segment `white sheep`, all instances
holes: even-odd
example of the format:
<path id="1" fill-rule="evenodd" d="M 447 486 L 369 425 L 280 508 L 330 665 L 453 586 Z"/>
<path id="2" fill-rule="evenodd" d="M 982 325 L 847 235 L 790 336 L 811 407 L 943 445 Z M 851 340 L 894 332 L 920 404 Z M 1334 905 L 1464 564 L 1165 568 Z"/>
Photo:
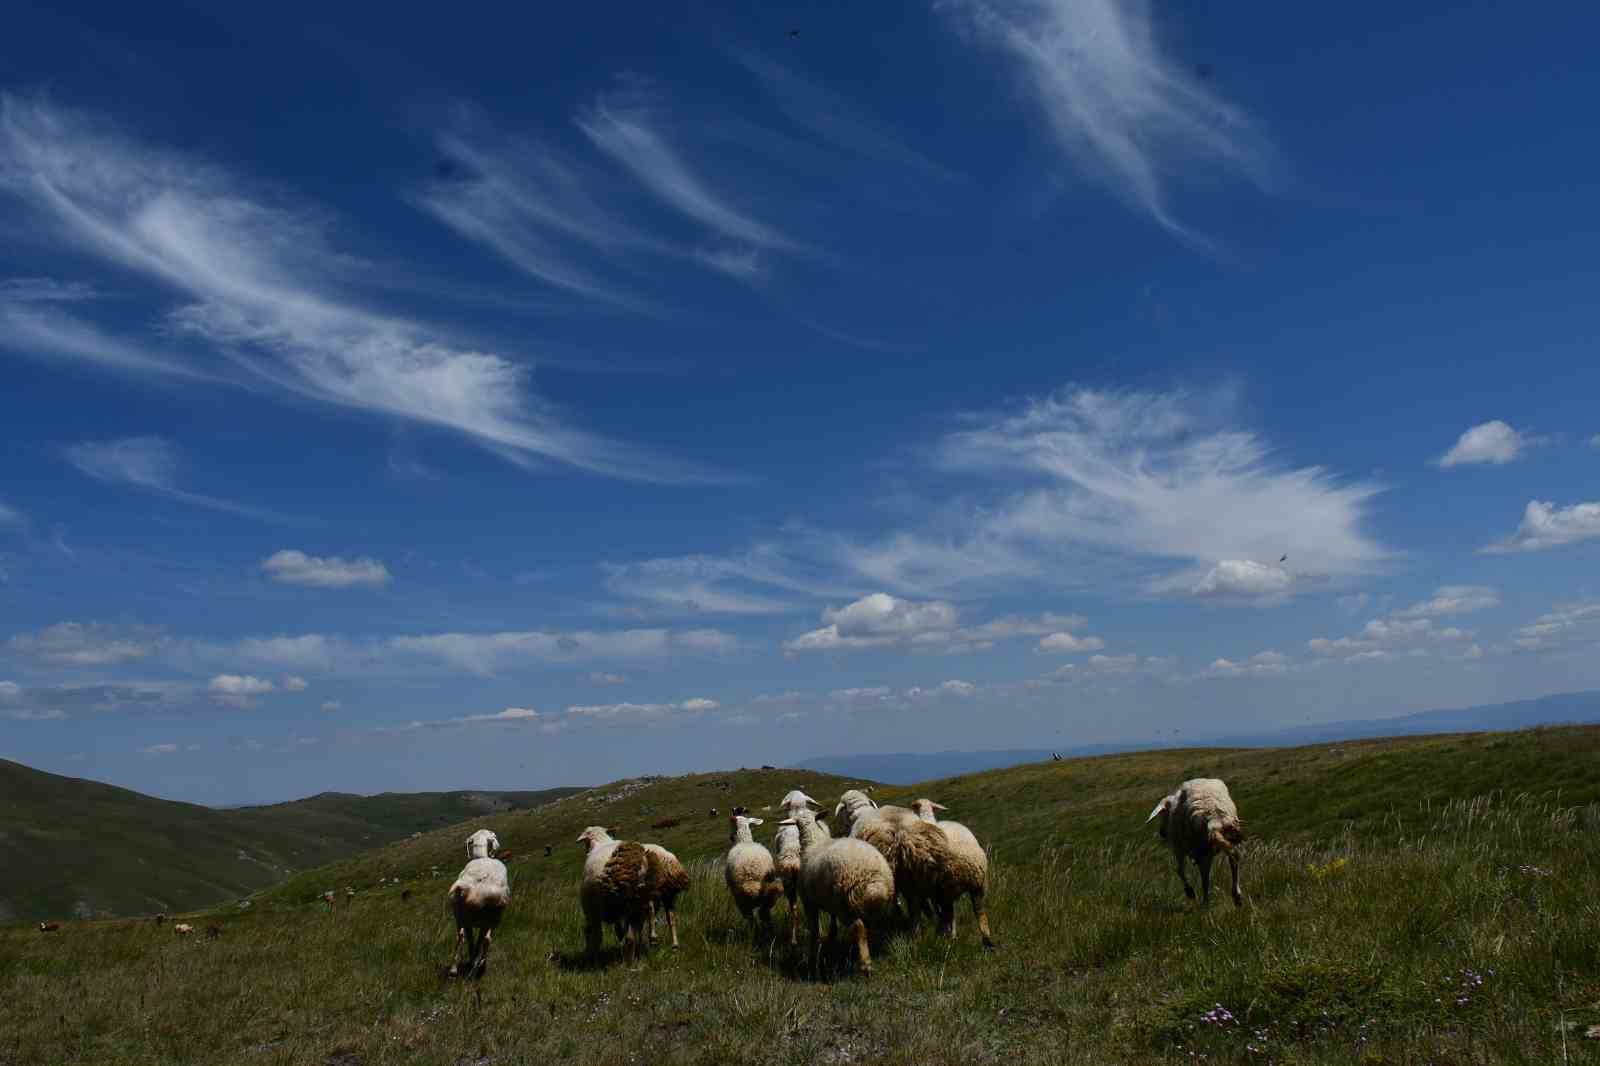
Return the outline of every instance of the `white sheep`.
<path id="1" fill-rule="evenodd" d="M 831 838 L 831 833 L 828 826 L 821 819 L 820 809 L 822 805 L 802 791 L 795 789 L 786 794 L 779 803 L 780 811 L 787 817 L 793 817 L 795 812 L 802 809 L 813 808 L 817 809 L 819 813 L 817 827 L 819 832 L 825 837 Z"/>
<path id="2" fill-rule="evenodd" d="M 576 838 L 587 850 L 580 890 L 580 904 L 584 914 L 586 949 L 591 956 L 598 955 L 601 949 L 604 925 L 611 924 L 622 944 L 625 962 L 632 963 L 638 952 L 648 947 L 644 931 L 660 891 L 665 872 L 659 857 L 638 842 L 615 840 L 604 826 L 589 826 Z"/>
<path id="3" fill-rule="evenodd" d="M 492 831 L 481 829 L 467 837 L 466 848 L 469 860 L 447 892 L 446 901 L 456 923 L 456 945 L 455 956 L 449 972 L 453 975 L 460 975 L 462 948 L 466 947 L 468 975 L 481 975 L 486 968 L 493 933 L 510 902 L 511 894 L 506 866 L 494 856 L 499 851 L 499 840 Z"/>
<path id="4" fill-rule="evenodd" d="M 815 970 L 820 958 L 820 920 L 823 914 L 831 916 L 833 932 L 846 928 L 855 943 L 862 972 L 870 975 L 871 959 L 868 941 L 868 923 L 877 924 L 887 920 L 894 909 L 895 885 L 889 862 L 870 845 L 854 838 L 827 839 L 818 834 L 815 814 L 803 809 L 780 824 L 797 826 L 802 850 L 802 866 L 799 884 L 809 926 L 811 965 Z"/>
<path id="5" fill-rule="evenodd" d="M 737 814 L 730 817 L 730 848 L 723 859 L 725 880 L 736 907 L 746 921 L 750 922 L 758 916 L 761 925 L 770 926 L 772 908 L 783 893 L 783 884 L 777 873 L 772 853 L 764 846 L 754 841 L 751 828 L 765 823 L 763 819 Z"/>
<path id="6" fill-rule="evenodd" d="M 789 918 L 789 942 L 791 946 L 796 943 L 799 920 L 799 880 L 802 863 L 802 855 L 798 827 L 794 825 L 779 825 L 775 835 L 773 848 L 777 874 L 788 902 Z M 818 825 L 819 833 L 823 826 L 819 821 Z"/>
<path id="7" fill-rule="evenodd" d="M 937 820 L 934 812 L 946 810 L 945 806 L 923 797 L 912 804 L 912 808 L 923 822 L 937 826 L 945 835 L 960 864 L 953 872 L 957 883 L 968 898 L 985 947 L 990 949 L 994 946 L 984 901 L 987 888 L 987 854 L 973 833 L 960 822 Z M 954 935 L 954 913 L 952 908 L 949 918 L 949 935 Z"/>
<path id="8" fill-rule="evenodd" d="M 1212 861 L 1218 852 L 1226 853 L 1231 869 L 1231 894 L 1236 906 L 1242 906 L 1243 898 L 1239 885 L 1239 860 L 1235 848 L 1243 839 L 1242 825 L 1235 805 L 1224 781 L 1212 778 L 1197 778 L 1183 782 L 1178 789 L 1160 801 L 1147 818 L 1146 822 L 1159 818 L 1159 834 L 1168 843 L 1176 859 L 1178 874 L 1188 898 L 1195 899 L 1195 893 L 1186 876 L 1184 860 L 1192 858 L 1200 871 L 1204 903 L 1209 904 Z"/>
<path id="9" fill-rule="evenodd" d="M 649 937 L 652 944 L 657 938 L 657 910 L 665 914 L 673 949 L 679 947 L 675 907 L 677 896 L 689 887 L 690 879 L 686 869 L 673 852 L 657 844 L 645 843 L 644 848 L 655 855 L 659 862 L 661 871 L 658 883 L 657 898 L 653 900 L 650 909 L 650 924 Z"/>

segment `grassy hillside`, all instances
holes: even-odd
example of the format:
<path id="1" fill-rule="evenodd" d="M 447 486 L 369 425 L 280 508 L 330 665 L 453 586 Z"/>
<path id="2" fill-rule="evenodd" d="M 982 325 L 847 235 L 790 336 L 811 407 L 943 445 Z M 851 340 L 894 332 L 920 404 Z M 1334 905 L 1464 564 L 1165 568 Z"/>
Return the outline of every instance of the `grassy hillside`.
<path id="1" fill-rule="evenodd" d="M 53 935 L 13 926 L 0 940 L 0 1063 L 236 1061 L 293 1064 L 596 1062 L 919 1063 L 1149 1062 L 1481 1063 L 1562 1061 L 1600 1061 L 1600 1042 L 1583 1034 L 1600 1012 L 1600 728 L 1570 728 L 1511 734 L 1369 741 L 1294 750 L 1160 751 L 1027 766 L 877 793 L 882 800 L 932 795 L 977 832 L 993 851 L 990 913 L 1000 950 L 984 953 L 964 912 L 953 944 L 930 934 L 883 938 L 870 981 L 830 969 L 814 980 L 790 951 L 743 928 L 720 880 L 726 826 L 705 808 L 769 804 L 795 784 L 831 798 L 847 783 L 805 771 L 748 772 L 620 783 L 487 821 L 510 850 L 515 899 L 487 978 L 475 985 L 441 979 L 453 939 L 440 901 L 461 860 L 461 825 L 294 876 L 260 895 L 251 911 L 223 908 L 195 920 L 220 925 L 219 939 L 180 939 L 148 923 L 72 922 Z M 684 946 L 624 969 L 611 942 L 600 966 L 581 959 L 576 832 L 594 822 L 666 844 L 692 865 L 696 881 L 680 907 Z M 1199 910 L 1184 900 L 1168 854 L 1142 819 L 1178 780 L 1201 773 L 1228 779 L 1251 833 L 1243 865 L 1247 906 Z M 316 894 L 349 883 L 359 894 L 329 913 Z M 376 882 L 399 874 L 413 896 Z M 649 823 L 675 814 L 683 823 L 657 832 Z"/>
<path id="2" fill-rule="evenodd" d="M 341 856 L 482 814 L 529 808 L 574 791 L 419 793 L 365 797 L 330 793 L 291 803 L 222 810 L 158 799 L 100 783 L 53 775 L 0 759 L 0 918 L 35 919 L 137 914 L 198 907 L 241 896 L 281 880 L 291 872 L 326 863 Z"/>

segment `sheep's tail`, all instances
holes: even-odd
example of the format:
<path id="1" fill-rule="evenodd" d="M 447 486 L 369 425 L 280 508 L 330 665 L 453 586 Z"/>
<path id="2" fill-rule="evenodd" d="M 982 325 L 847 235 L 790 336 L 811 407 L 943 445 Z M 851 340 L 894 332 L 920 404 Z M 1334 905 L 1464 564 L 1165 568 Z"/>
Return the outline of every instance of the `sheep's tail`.
<path id="1" fill-rule="evenodd" d="M 1232 851 L 1238 844 L 1242 843 L 1244 836 L 1242 825 L 1235 822 L 1229 822 L 1213 827 L 1208 835 L 1208 839 L 1213 849 L 1223 851 Z"/>

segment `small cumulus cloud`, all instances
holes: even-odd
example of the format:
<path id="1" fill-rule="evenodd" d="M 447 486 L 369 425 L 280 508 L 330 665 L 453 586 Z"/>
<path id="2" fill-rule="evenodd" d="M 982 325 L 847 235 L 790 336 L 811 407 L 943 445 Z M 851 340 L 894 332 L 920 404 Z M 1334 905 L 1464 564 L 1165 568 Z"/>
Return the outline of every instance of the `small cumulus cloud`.
<path id="1" fill-rule="evenodd" d="M 1444 468 L 1466 465 L 1486 464 L 1503 465 L 1516 460 L 1534 441 L 1520 433 L 1504 421 L 1492 420 L 1472 427 L 1462 433 L 1454 445 L 1436 460 L 1437 465 Z"/>
<path id="2" fill-rule="evenodd" d="M 1530 501 L 1526 506 L 1523 518 L 1517 529 L 1509 537 L 1480 549 L 1483 553 L 1496 554 L 1546 550 L 1600 537 L 1600 502 L 1579 503 L 1563 508 L 1550 502 Z"/>
<path id="3" fill-rule="evenodd" d="M 293 549 L 282 549 L 262 561 L 260 567 L 273 580 L 281 583 L 320 588 L 381 587 L 391 581 L 391 574 L 383 562 L 369 557 L 347 558 L 338 556 L 318 557 Z"/>
<path id="4" fill-rule="evenodd" d="M 599 686 L 611 686 L 624 684 L 628 681 L 625 675 L 597 671 L 588 674 L 587 678 L 590 683 Z"/>
<path id="5" fill-rule="evenodd" d="M 216 702 L 225 704 L 243 709 L 251 707 L 255 698 L 275 691 L 274 682 L 248 675 L 221 674 L 214 677 L 208 682 L 207 690 Z"/>
<path id="6" fill-rule="evenodd" d="M 148 745 L 139 749 L 140 753 L 153 755 L 170 754 L 179 751 L 179 745 L 172 743 L 159 743 Z"/>
<path id="7" fill-rule="evenodd" d="M 283 679 L 282 686 L 285 691 L 296 692 L 300 692 L 305 690 L 309 687 L 307 681 L 302 677 L 295 675 L 290 675 Z"/>
<path id="8" fill-rule="evenodd" d="M 337 701 L 325 701 L 320 705 L 320 709 L 326 712 L 332 712 L 340 710 L 342 706 L 341 702 Z"/>
<path id="9" fill-rule="evenodd" d="M 1294 582 L 1294 577 L 1283 563 L 1266 563 L 1249 560 L 1228 559 L 1220 561 L 1208 571 L 1192 589 L 1191 594 L 1200 599 L 1238 600 L 1264 605 L 1280 602 L 1285 598 Z"/>
<path id="10" fill-rule="evenodd" d="M 1067 654 L 1098 650 L 1104 647 L 1104 642 L 1101 638 L 1093 636 L 1079 637 L 1067 632 L 1056 632 L 1041 638 L 1036 647 L 1036 651 L 1043 653 Z"/>

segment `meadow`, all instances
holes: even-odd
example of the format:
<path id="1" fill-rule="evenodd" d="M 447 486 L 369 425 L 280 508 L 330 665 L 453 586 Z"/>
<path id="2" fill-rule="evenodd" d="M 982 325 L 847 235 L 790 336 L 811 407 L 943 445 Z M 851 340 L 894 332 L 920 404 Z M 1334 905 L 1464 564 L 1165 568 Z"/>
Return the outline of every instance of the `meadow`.
<path id="1" fill-rule="evenodd" d="M 251 898 L 194 914 L 195 937 L 147 921 L 69 921 L 55 934 L 16 924 L 0 929 L 0 1064 L 244 1062 L 325 1066 L 545 1063 L 1103 1063 L 1107 1062 L 1488 1063 L 1599 1061 L 1600 969 L 1600 728 L 1368 741 L 1279 750 L 1171 750 L 1037 764 L 875 792 L 883 803 L 930 795 L 975 831 L 992 851 L 989 909 L 999 949 L 985 952 L 963 907 L 954 940 L 891 933 L 874 945 L 875 974 L 865 980 L 843 965 L 808 973 L 801 953 L 742 924 L 720 879 L 730 806 L 766 807 L 793 786 L 830 800 L 854 782 L 806 771 L 747 771 L 616 782 L 541 807 L 463 823 L 298 875 Z M 695 883 L 680 903 L 681 949 L 658 946 L 636 967 L 624 967 L 611 934 L 601 961 L 582 957 L 577 832 L 593 823 L 668 846 L 691 867 Z M 1185 900 L 1166 848 L 1143 818 L 1184 777 L 1225 778 L 1246 822 L 1242 909 L 1218 894 L 1209 910 Z M 508 852 L 515 897 L 481 982 L 445 979 L 454 939 L 442 895 L 464 860 L 462 838 L 481 823 L 493 827 Z"/>

